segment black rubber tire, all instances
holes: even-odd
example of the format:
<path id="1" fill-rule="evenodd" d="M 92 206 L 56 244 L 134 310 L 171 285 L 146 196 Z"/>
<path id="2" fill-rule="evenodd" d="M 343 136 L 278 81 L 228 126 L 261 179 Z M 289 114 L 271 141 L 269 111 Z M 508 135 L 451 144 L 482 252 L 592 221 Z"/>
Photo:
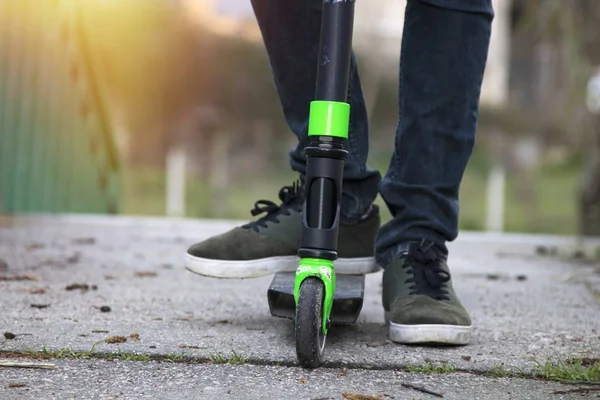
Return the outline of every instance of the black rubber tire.
<path id="1" fill-rule="evenodd" d="M 295 329 L 296 351 L 298 360 L 303 368 L 317 368 L 321 365 L 324 351 L 326 337 L 322 332 L 322 318 L 323 314 L 324 286 L 321 280 L 313 277 L 309 277 L 303 281 L 300 288 L 298 304 L 295 317 Z"/>

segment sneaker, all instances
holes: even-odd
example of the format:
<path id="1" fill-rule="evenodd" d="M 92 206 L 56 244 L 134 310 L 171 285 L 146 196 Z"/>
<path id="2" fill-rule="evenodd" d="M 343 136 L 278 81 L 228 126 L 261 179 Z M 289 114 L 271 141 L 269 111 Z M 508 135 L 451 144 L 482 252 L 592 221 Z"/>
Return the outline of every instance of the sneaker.
<path id="1" fill-rule="evenodd" d="M 185 259 L 186 269 L 194 273 L 206 276 L 221 278 L 253 278 L 280 272 L 292 272 L 297 269 L 299 261 L 297 254 L 301 235 L 304 194 L 301 184 L 297 183 L 282 188 L 279 193 L 280 205 L 266 200 L 258 200 L 250 213 L 254 216 L 266 214 L 257 220 L 210 238 L 194 245 L 188 249 Z M 373 205 L 367 214 L 358 222 L 351 224 L 340 223 L 338 239 L 338 258 L 335 262 L 336 272 L 340 274 L 365 274 L 379 271 L 374 258 L 374 238 L 381 223 L 378 206 Z"/>
<path id="2" fill-rule="evenodd" d="M 472 329 L 471 318 L 457 297 L 453 288 L 449 269 L 444 259 L 439 257 L 433 247 L 433 242 L 411 243 L 406 249 L 395 254 L 384 269 L 382 299 L 386 321 L 389 325 L 389 334 L 392 341 L 405 344 L 431 344 L 464 345 L 469 343 Z"/>

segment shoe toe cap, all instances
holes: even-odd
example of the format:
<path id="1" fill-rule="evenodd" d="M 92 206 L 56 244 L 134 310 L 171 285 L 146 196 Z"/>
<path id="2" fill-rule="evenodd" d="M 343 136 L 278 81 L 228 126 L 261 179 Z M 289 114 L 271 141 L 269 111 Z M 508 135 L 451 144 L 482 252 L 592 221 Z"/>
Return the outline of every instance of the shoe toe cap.
<path id="1" fill-rule="evenodd" d="M 391 318 L 392 322 L 399 324 L 412 325 L 428 324 L 437 325 L 452 325 L 467 326 L 471 325 L 471 320 L 468 313 L 463 306 L 456 302 L 439 301 L 427 296 L 422 295 L 396 301 L 392 307 Z"/>
<path id="2" fill-rule="evenodd" d="M 269 257 L 292 254 L 296 250 L 286 245 L 275 240 L 261 235 L 243 228 L 239 227 L 222 234 L 214 236 L 191 246 L 187 252 L 191 257 L 216 260 L 229 260 L 233 261 L 250 260 Z"/>
<path id="3" fill-rule="evenodd" d="M 239 252 L 239 242 L 243 240 L 244 235 L 243 230 L 239 228 L 236 228 L 225 233 L 214 236 L 193 245 L 188 249 L 187 253 L 192 256 L 198 258 L 213 259 L 226 260 L 236 256 Z"/>

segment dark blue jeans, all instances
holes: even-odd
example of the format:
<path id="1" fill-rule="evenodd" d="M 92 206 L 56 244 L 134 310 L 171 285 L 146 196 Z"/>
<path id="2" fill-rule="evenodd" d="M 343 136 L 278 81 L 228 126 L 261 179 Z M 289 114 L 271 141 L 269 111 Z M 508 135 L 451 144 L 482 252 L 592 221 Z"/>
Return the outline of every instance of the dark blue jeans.
<path id="1" fill-rule="evenodd" d="M 402 244 L 423 239 L 434 241 L 442 254 L 447 253 L 446 244 L 458 236 L 459 187 L 474 145 L 481 88 L 487 58 L 493 15 L 491 0 L 407 0 L 399 73 L 399 122 L 395 136 L 394 151 L 388 170 L 383 179 L 379 172 L 368 167 L 367 162 L 369 147 L 367 114 L 356 63 L 353 56 L 350 75 L 349 96 L 351 115 L 348 149 L 350 153 L 344 172 L 342 207 L 342 218 L 347 221 L 355 220 L 365 213 L 380 192 L 394 219 L 381 227 L 375 242 L 376 254 L 380 257 Z M 310 103 L 314 98 L 322 0 L 251 0 L 261 30 L 285 117 L 291 130 L 299 139 L 298 145 L 290 153 L 291 168 L 301 175 L 305 172 L 306 163 L 303 151 L 308 143 L 307 127 Z"/>

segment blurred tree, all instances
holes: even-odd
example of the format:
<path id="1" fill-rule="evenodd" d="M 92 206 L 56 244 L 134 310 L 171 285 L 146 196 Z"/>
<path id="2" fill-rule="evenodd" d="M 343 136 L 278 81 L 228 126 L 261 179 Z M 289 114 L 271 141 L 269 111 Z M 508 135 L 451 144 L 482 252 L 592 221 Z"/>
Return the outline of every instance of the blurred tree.
<path id="1" fill-rule="evenodd" d="M 582 234 L 600 234 L 600 192 L 594 182 L 600 182 L 600 163 L 596 163 L 600 151 L 597 124 L 591 123 L 591 116 L 586 108 L 586 88 L 592 66 L 600 63 L 600 32 L 597 21 L 600 17 L 600 2 L 596 0 L 513 0 L 513 32 L 511 56 L 510 106 L 503 109 L 481 109 L 480 127 L 484 141 L 490 144 L 488 148 L 497 151 L 498 140 L 506 144 L 505 161 L 514 164 L 508 168 L 520 172 L 514 175 L 533 183 L 537 178 L 520 170 L 518 159 L 523 160 L 520 143 L 525 146 L 532 140 L 538 141 L 543 148 L 555 146 L 567 148 L 572 152 L 586 153 L 589 161 L 580 196 L 580 230 Z M 523 195 L 531 198 L 534 185 L 521 182 L 520 187 Z M 532 199 L 531 204 L 535 206 L 538 202 Z"/>
<path id="2" fill-rule="evenodd" d="M 585 103 L 587 85 L 593 66 L 600 64 L 600 31 L 597 24 L 600 19 L 600 3 L 596 0 L 546 0 L 527 3 L 530 15 L 536 13 L 536 29 L 542 40 L 557 44 L 558 51 L 562 54 L 562 72 L 566 78 L 559 92 L 563 101 L 556 101 L 554 106 L 546 115 L 558 116 L 558 119 L 547 118 L 549 123 L 556 126 L 583 148 L 588 160 L 583 176 L 580 195 L 580 233 L 584 235 L 600 235 L 600 161 L 600 132 L 597 120 L 587 112 Z"/>
<path id="3" fill-rule="evenodd" d="M 191 104 L 203 104 L 213 91 L 211 75 L 214 65 L 208 61 L 207 41 L 198 40 L 202 33 L 186 24 L 173 3 L 160 0 L 130 0 L 122 2 L 89 2 L 86 8 L 86 26 L 89 32 L 90 42 L 98 64 L 96 69 L 105 73 L 107 87 L 118 115 L 122 115 L 131 145 L 128 155 L 133 163 L 145 165 L 162 164 L 165 150 L 174 136 L 170 134 L 183 112 L 187 111 Z"/>
<path id="4" fill-rule="evenodd" d="M 266 168 L 272 150 L 282 151 L 276 139 L 289 134 L 283 120 L 265 52 L 262 44 L 249 41 L 240 36 L 216 34 L 206 27 L 193 24 L 183 15 L 178 3 L 161 0 L 129 0 L 125 2 L 109 2 L 91 1 L 86 8 L 85 24 L 96 63 L 96 69 L 102 72 L 115 112 L 121 119 L 115 122 L 123 126 L 127 134 L 126 154 L 131 167 L 147 166 L 163 169 L 167 150 L 173 146 L 186 147 L 191 170 L 203 174 L 212 185 L 215 210 L 226 203 L 220 194 L 229 185 L 232 172 L 237 170 L 246 172 Z"/>

